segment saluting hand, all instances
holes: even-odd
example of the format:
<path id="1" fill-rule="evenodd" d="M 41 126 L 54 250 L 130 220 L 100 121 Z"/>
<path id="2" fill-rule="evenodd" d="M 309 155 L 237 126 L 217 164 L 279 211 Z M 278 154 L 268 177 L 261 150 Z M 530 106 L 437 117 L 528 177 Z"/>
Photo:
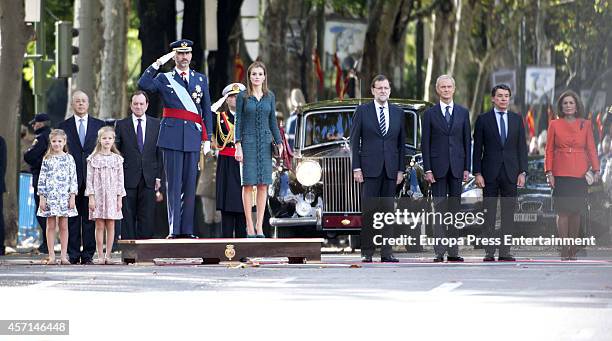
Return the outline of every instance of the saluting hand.
<path id="1" fill-rule="evenodd" d="M 174 51 L 172 51 L 168 53 L 156 60 L 155 63 L 158 66 L 156 67 L 160 67 L 166 63 L 171 59 L 173 58 L 176 52 Z"/>

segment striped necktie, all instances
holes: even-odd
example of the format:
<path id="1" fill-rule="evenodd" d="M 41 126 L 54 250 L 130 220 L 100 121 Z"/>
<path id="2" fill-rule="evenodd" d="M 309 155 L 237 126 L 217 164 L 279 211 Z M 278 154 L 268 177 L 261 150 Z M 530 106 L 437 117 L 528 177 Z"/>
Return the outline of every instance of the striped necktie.
<path id="1" fill-rule="evenodd" d="M 386 126 L 386 121 L 384 111 L 384 107 L 381 106 L 380 108 L 379 117 L 379 122 L 380 130 L 383 136 L 386 135 L 387 131 Z"/>

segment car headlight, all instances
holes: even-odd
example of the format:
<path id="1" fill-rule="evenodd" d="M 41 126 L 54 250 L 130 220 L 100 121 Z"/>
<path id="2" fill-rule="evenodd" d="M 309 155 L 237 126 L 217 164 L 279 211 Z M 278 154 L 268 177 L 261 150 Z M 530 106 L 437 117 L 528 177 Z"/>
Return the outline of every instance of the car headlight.
<path id="1" fill-rule="evenodd" d="M 302 185 L 307 187 L 312 186 L 320 181 L 322 172 L 321 167 L 317 161 L 307 160 L 302 162 L 297 166 L 296 175 L 298 182 Z"/>
<path id="2" fill-rule="evenodd" d="M 312 208 L 310 204 L 303 200 L 299 200 L 301 201 L 298 201 L 295 207 L 296 213 L 300 216 L 306 216 L 310 214 Z"/>
<path id="3" fill-rule="evenodd" d="M 315 200 L 315 194 L 313 192 L 309 192 L 304 195 L 304 196 L 305 201 L 309 204 L 312 204 Z"/>

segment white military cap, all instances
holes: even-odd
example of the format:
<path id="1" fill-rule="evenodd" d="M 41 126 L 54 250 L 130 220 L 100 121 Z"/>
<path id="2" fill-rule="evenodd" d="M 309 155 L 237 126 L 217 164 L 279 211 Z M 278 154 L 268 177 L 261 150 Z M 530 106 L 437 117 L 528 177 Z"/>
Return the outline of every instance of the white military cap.
<path id="1" fill-rule="evenodd" d="M 246 90 L 246 88 L 243 84 L 239 83 L 232 83 L 228 85 L 222 90 L 222 96 L 237 94 L 242 91 Z"/>

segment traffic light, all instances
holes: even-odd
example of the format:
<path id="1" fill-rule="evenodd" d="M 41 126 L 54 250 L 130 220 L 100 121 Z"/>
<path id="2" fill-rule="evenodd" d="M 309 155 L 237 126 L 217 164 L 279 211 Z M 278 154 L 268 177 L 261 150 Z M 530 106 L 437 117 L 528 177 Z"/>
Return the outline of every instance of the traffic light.
<path id="1" fill-rule="evenodd" d="M 78 66 L 72 63 L 72 56 L 79 53 L 79 48 L 72 45 L 73 36 L 74 37 L 78 36 L 78 30 L 73 28 L 72 22 L 58 21 L 55 24 L 55 50 L 56 56 L 55 60 L 56 70 L 55 76 L 59 78 L 70 77 L 74 73 L 78 72 Z"/>

